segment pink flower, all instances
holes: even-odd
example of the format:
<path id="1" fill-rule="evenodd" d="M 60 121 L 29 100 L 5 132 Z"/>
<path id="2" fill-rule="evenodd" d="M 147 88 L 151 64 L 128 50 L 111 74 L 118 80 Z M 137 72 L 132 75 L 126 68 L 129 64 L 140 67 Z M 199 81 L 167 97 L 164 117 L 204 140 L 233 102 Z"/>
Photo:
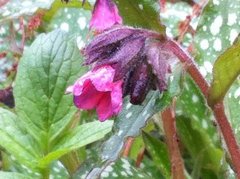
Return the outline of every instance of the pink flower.
<path id="1" fill-rule="evenodd" d="M 90 71 L 77 80 L 73 86 L 68 87 L 67 92 L 71 92 L 74 96 L 74 103 L 78 108 L 88 110 L 92 109 L 96 109 L 100 121 L 103 121 L 119 113 L 122 107 L 122 80 L 117 81 L 113 82 L 115 71 L 111 66 L 104 66 Z"/>
<path id="2" fill-rule="evenodd" d="M 117 24 L 122 24 L 122 19 L 118 12 L 117 6 L 110 0 L 96 0 L 96 2 L 94 6 L 94 11 L 93 9 L 92 17 L 90 23 L 90 28 L 91 28 L 98 31 L 102 31 L 109 28 L 114 25 Z"/>

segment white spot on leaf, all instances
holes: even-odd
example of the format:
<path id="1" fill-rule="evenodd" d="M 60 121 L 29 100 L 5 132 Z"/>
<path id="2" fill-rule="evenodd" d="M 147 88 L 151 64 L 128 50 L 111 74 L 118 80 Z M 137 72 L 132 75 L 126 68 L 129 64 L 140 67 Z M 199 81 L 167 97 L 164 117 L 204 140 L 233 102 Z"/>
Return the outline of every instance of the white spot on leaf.
<path id="1" fill-rule="evenodd" d="M 68 32 L 69 30 L 69 25 L 65 22 L 63 22 L 60 26 L 60 28 L 64 31 Z"/>
<path id="2" fill-rule="evenodd" d="M 213 68 L 212 64 L 208 61 L 205 61 L 204 64 L 204 66 L 207 72 L 210 73 L 212 72 L 212 68 Z"/>
<path id="3" fill-rule="evenodd" d="M 199 100 L 198 96 L 194 95 L 192 97 L 192 101 L 195 103 L 197 103 Z"/>
<path id="4" fill-rule="evenodd" d="M 216 51 L 221 51 L 222 47 L 222 44 L 220 39 L 218 38 L 216 38 L 214 42 L 213 47 Z"/>
<path id="5" fill-rule="evenodd" d="M 143 6 L 144 5 L 140 4 L 138 5 L 141 10 L 143 10 Z"/>
<path id="6" fill-rule="evenodd" d="M 220 4 L 219 0 L 213 0 L 213 4 L 215 5 L 219 5 Z"/>
<path id="7" fill-rule="evenodd" d="M 235 91 L 234 96 L 234 98 L 238 98 L 240 95 L 240 88 L 239 88 Z"/>
<path id="8" fill-rule="evenodd" d="M 230 26 L 234 25 L 237 21 L 237 15 L 235 13 L 231 13 L 229 14 L 228 15 L 228 20 L 227 24 Z"/>
<path id="9" fill-rule="evenodd" d="M 217 16 L 214 21 L 211 25 L 210 28 L 210 32 L 211 30 L 212 35 L 217 35 L 220 31 L 221 25 L 222 27 L 223 20 L 221 16 Z"/>
<path id="10" fill-rule="evenodd" d="M 130 118 L 132 116 L 132 112 L 129 112 L 126 116 L 126 118 Z"/>
<path id="11" fill-rule="evenodd" d="M 236 29 L 232 29 L 230 32 L 230 37 L 229 39 L 231 43 L 232 45 L 234 41 L 238 35 L 238 33 Z"/>
<path id="12" fill-rule="evenodd" d="M 202 66 L 200 68 L 200 72 L 203 76 L 204 78 L 207 74 L 207 73 L 206 69 Z"/>
<path id="13" fill-rule="evenodd" d="M 208 49 L 209 45 L 209 44 L 208 40 L 205 39 L 200 42 L 200 47 L 204 50 Z"/>
<path id="14" fill-rule="evenodd" d="M 83 30 L 86 26 L 86 18 L 85 17 L 81 17 L 77 20 L 77 24 L 78 23 L 81 30 Z"/>

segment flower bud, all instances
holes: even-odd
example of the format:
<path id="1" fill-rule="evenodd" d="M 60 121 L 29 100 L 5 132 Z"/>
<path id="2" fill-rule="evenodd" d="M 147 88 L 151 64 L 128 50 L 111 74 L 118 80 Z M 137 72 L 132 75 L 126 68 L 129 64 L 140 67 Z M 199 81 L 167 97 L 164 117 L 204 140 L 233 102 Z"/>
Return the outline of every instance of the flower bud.
<path id="1" fill-rule="evenodd" d="M 96 0 L 92 14 L 92 17 L 90 23 L 90 28 L 100 32 L 104 31 L 104 30 L 109 28 L 114 25 L 118 24 L 122 24 L 122 19 L 118 12 L 117 6 L 110 0 Z"/>

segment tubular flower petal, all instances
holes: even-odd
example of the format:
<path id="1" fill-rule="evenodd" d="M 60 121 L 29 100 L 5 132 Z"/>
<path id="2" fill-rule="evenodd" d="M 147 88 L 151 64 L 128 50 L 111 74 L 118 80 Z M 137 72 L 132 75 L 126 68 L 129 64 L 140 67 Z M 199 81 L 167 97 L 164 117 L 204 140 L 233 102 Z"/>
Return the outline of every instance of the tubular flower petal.
<path id="1" fill-rule="evenodd" d="M 106 29 L 107 29 L 116 24 L 122 24 L 122 19 L 118 12 L 117 6 L 110 0 L 96 0 L 96 2 L 94 6 L 94 9 L 92 13 L 92 17 L 90 23 L 90 28 L 91 28 L 97 31 L 103 31 Z"/>
<path id="2" fill-rule="evenodd" d="M 73 93 L 74 99 L 74 104 L 80 109 L 90 110 L 91 109 L 96 109 L 100 121 L 104 121 L 109 118 L 119 113 L 122 107 L 122 82 L 121 80 L 113 82 L 115 71 L 111 66 L 101 66 L 103 67 L 96 68 L 90 71 L 77 80 L 73 86 L 68 87 L 67 92 Z"/>
<path id="3" fill-rule="evenodd" d="M 123 80 L 123 96 L 130 95 L 130 102 L 133 104 L 141 104 L 150 90 L 155 90 L 158 88 L 160 92 L 161 92 L 167 89 L 167 81 L 170 71 L 171 73 L 170 66 L 176 58 L 173 53 L 164 47 L 165 37 L 155 32 L 123 26 L 116 26 L 101 34 L 97 35 L 86 47 L 83 51 L 83 55 L 86 57 L 85 64 L 86 65 L 94 64 L 95 67 L 99 67 L 103 65 L 111 65 L 115 70 L 114 81 Z"/>

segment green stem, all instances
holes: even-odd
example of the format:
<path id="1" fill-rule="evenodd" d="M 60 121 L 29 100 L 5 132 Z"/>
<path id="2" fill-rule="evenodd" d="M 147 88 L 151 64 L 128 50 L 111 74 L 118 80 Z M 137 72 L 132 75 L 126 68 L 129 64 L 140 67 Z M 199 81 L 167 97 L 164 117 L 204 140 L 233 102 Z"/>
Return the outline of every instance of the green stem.
<path id="1" fill-rule="evenodd" d="M 72 176 L 72 174 L 74 174 L 78 168 L 80 166 L 81 162 L 78 155 L 77 151 L 74 151 L 70 153 L 65 155 L 64 156 L 60 158 L 60 160 L 67 170 L 70 176 Z"/>
<path id="2" fill-rule="evenodd" d="M 48 166 L 47 168 L 46 168 L 41 171 L 42 177 L 44 179 L 49 179 L 50 174 L 50 170 Z"/>

